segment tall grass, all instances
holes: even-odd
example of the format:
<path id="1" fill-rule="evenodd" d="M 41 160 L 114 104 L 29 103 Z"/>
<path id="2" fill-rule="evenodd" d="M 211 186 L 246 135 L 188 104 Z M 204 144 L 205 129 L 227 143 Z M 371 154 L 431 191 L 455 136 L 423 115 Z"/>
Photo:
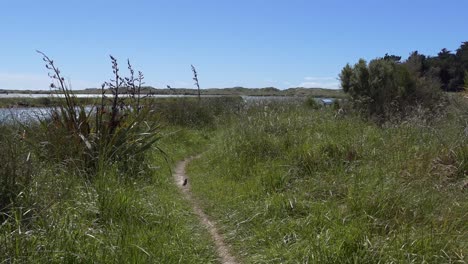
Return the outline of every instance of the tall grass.
<path id="1" fill-rule="evenodd" d="M 0 124 L 0 263 L 217 263 L 216 254 L 208 233 L 201 228 L 189 205 L 180 196 L 171 176 L 171 162 L 206 150 L 205 154 L 189 168 L 193 190 L 209 214 L 220 223 L 228 242 L 233 245 L 240 259 L 252 263 L 340 263 L 415 262 L 452 263 L 466 261 L 467 247 L 466 213 L 468 206 L 466 198 L 468 165 L 466 101 L 454 100 L 449 111 L 429 120 L 418 116 L 378 126 L 340 109 L 318 108 L 301 100 L 244 103 L 240 97 L 163 99 L 145 98 L 140 94 L 144 76 L 128 63 L 129 77 L 122 77 L 116 59 L 111 57 L 114 78 L 102 86 L 102 98 L 90 106 L 76 100 L 51 58 L 42 54 L 54 81 L 52 88 L 65 95 L 64 104 L 53 107 L 51 116 L 28 124 Z M 121 92 L 130 93 L 130 98 L 121 98 Z M 107 88 L 113 92 L 108 98 L 104 92 Z"/>
<path id="2" fill-rule="evenodd" d="M 406 122 L 381 127 L 352 115 L 339 116 L 331 109 L 311 110 L 298 105 L 264 105 L 247 111 L 223 130 L 216 138 L 211 149 L 189 167 L 193 190 L 211 216 L 220 222 L 228 242 L 233 245 L 239 257 L 247 263 L 363 263 L 389 262 L 408 263 L 416 262 L 441 263 L 465 262 L 468 250 L 466 238 L 468 234 L 466 228 L 468 203 L 466 198 L 467 164 L 467 138 L 459 121 L 449 115 L 433 123 Z"/>
<path id="3" fill-rule="evenodd" d="M 154 153 L 148 156 L 150 165 L 140 177 L 134 177 L 121 170 L 117 164 L 99 169 L 91 183 L 84 172 L 59 169 L 51 164 L 32 159 L 36 169 L 29 180 L 11 195 L 16 200 L 2 211 L 0 227 L 0 262 L 13 263 L 157 263 L 216 263 L 216 256 L 208 234 L 199 224 L 189 205 L 181 197 L 173 183 L 170 169 L 163 156 Z M 201 149 L 206 143 L 206 135 L 194 130 L 182 130 L 178 128 L 164 128 L 162 132 L 165 136 L 160 142 L 169 156 L 176 160 L 192 154 Z M 5 157 L 4 162 L 11 158 Z"/>
<path id="4" fill-rule="evenodd" d="M 164 125 L 188 127 L 200 129 L 215 129 L 220 122 L 224 123 L 226 119 L 240 113 L 240 109 L 244 108 L 244 103 L 241 97 L 207 97 L 195 100 L 195 98 L 174 98 L 158 99 L 154 101 L 152 108 L 159 121 Z"/>
<path id="5" fill-rule="evenodd" d="M 13 204 L 20 203 L 22 197 L 31 184 L 34 172 L 34 167 L 31 161 L 31 153 L 27 145 L 24 141 L 24 131 L 18 126 L 9 125 L 0 123 L 0 177 L 0 213 L 9 209 Z M 5 218 L 2 216 L 0 215 L 0 219 Z"/>
<path id="6" fill-rule="evenodd" d="M 1 149 L 0 180 L 0 263 L 176 263 L 216 263 L 216 256 L 208 234 L 198 223 L 197 219 L 179 193 L 173 183 L 171 173 L 171 160 L 175 161 L 190 155 L 206 146 L 208 136 L 203 127 L 212 127 L 217 122 L 198 122 L 199 131 L 193 129 L 193 125 L 182 122 L 165 122 L 161 117 L 163 112 L 154 105 L 155 101 L 138 95 L 143 77 L 141 73 L 136 78 L 130 65 L 130 77 L 120 77 L 116 60 L 112 59 L 115 81 L 104 85 L 114 91 L 111 98 L 102 96 L 96 105 L 83 105 L 78 102 L 63 79 L 53 61 L 43 54 L 46 63 L 55 82 L 53 86 L 65 95 L 65 104 L 54 107 L 49 117 L 25 124 L 0 124 L 0 145 Z M 203 115 L 190 113 L 193 119 L 199 120 L 212 119 L 216 112 L 212 111 Z M 120 96 L 119 89 L 133 91 L 132 97 L 123 100 Z M 199 107 L 215 110 L 221 104 L 207 102 Z M 175 119 L 165 112 L 166 121 Z M 161 155 L 162 148 L 165 154 Z"/>
<path id="7" fill-rule="evenodd" d="M 200 104 L 192 100 L 176 101 L 141 98 L 141 104 L 148 108 L 148 114 L 143 121 L 160 123 L 158 146 L 165 151 L 166 156 L 158 154 L 159 150 L 150 149 L 145 153 L 143 166 L 133 166 L 139 170 L 129 170 L 136 159 L 122 160 L 117 157 L 92 171 L 84 169 L 86 165 L 80 156 L 74 157 L 69 154 L 82 150 L 83 145 L 75 136 L 60 123 L 56 128 L 54 119 L 43 120 L 40 124 L 29 123 L 25 125 L 1 124 L 0 144 L 3 150 L 1 167 L 2 197 L 0 236 L 0 262 L 37 262 L 41 263 L 86 262 L 113 263 L 118 262 L 181 263 L 217 263 L 216 255 L 208 234 L 199 224 L 189 205 L 182 199 L 173 183 L 170 167 L 176 161 L 204 149 L 220 118 L 240 103 L 239 98 L 217 98 L 202 100 Z M 43 124 L 48 124 L 47 130 L 41 131 Z M 131 147 L 135 141 L 129 140 L 127 144 Z M 203 114 L 192 109 L 203 109 Z M 180 103 L 186 106 L 179 109 Z"/>

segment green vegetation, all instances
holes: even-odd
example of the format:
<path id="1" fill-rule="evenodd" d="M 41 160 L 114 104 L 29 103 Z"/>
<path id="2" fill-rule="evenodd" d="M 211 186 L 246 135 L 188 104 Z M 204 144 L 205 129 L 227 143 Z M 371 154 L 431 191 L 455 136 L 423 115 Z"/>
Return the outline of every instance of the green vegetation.
<path id="1" fill-rule="evenodd" d="M 124 173 L 117 168 L 119 164 L 100 169 L 96 174 L 92 182 L 85 179 L 87 175 L 78 170 L 65 169 L 61 163 L 53 165 L 39 160 L 33 155 L 28 159 L 30 146 L 23 144 L 17 132 L 13 128 L 2 125 L 1 143 L 2 151 L 0 170 L 2 201 L 0 220 L 0 261 L 8 263 L 154 263 L 160 262 L 171 263 L 207 263 L 216 262 L 216 255 L 208 234 L 199 224 L 191 209 L 179 194 L 170 175 L 170 166 L 161 155 L 148 154 L 148 167 L 140 172 L 138 176 Z M 173 127 L 164 129 L 160 133 L 165 136 L 158 144 L 175 160 L 196 153 L 206 144 L 207 138 L 201 131 Z"/>
<path id="2" fill-rule="evenodd" d="M 383 123 L 391 119 L 403 119 L 417 111 L 421 114 L 422 110 L 431 116 L 441 110 L 447 102 L 446 94 L 441 91 L 464 91 L 466 86 L 468 67 L 468 42 L 463 42 L 455 55 L 443 48 L 437 57 L 427 57 L 420 54 L 416 51 L 411 54 L 406 61 L 401 62 L 401 57 L 387 54 L 383 57 L 372 60 L 369 64 L 362 59 L 352 67 L 348 64 L 344 67 L 339 75 L 343 91 L 350 95 L 353 108 L 366 116 Z"/>
<path id="3" fill-rule="evenodd" d="M 122 77 L 116 59 L 111 57 L 114 79 L 104 83 L 97 99 L 79 99 L 74 96 L 51 59 L 41 53 L 53 80 L 51 89 L 64 97 L 37 99 L 37 104 L 51 107 L 51 115 L 38 117 L 33 123 L 0 122 L 0 263 L 219 263 L 215 244 L 175 185 L 170 171 L 175 162 L 196 154 L 203 154 L 188 166 L 191 190 L 204 211 L 214 220 L 241 263 L 465 263 L 468 252 L 468 198 L 468 102 L 463 94 L 447 93 L 440 72 L 431 77 L 424 61 L 432 59 L 414 55 L 401 64 L 399 56 L 386 56 L 367 63 L 362 60 L 353 66 L 347 65 L 340 75 L 343 91 L 296 88 L 281 91 L 275 88 L 251 89 L 242 88 L 199 90 L 202 96 L 208 92 L 231 95 L 220 97 L 194 97 L 152 98 L 144 96 L 151 88 L 143 87 L 143 73 L 135 72 L 128 61 L 129 77 Z M 239 95 L 291 96 L 280 100 L 244 100 Z M 316 100 L 320 96 L 342 98 L 325 107 Z M 168 93 L 179 93 L 181 89 L 164 89 Z M 34 105 L 36 99 L 27 99 L 28 105 Z M 194 78 L 198 84 L 198 76 L 194 68 Z"/>
<path id="4" fill-rule="evenodd" d="M 112 98 L 102 97 L 99 107 L 88 111 L 76 99 L 60 77 L 60 72 L 48 57 L 43 56 L 55 81 L 52 85 L 65 94 L 65 103 L 54 108 L 50 116 L 28 124 L 0 123 L 0 145 L 1 149 L 0 182 L 0 261 L 10 263 L 156 263 L 209 263 L 216 262 L 217 258 L 212 242 L 207 231 L 202 228 L 187 202 L 182 198 L 173 182 L 170 169 L 175 161 L 196 153 L 206 147 L 217 116 L 240 102 L 239 98 L 206 98 L 199 103 L 189 99 L 156 102 L 139 98 L 139 94 L 122 101 L 117 92 L 120 87 L 139 87 L 133 85 L 132 78 L 120 78 L 117 62 L 112 57 L 113 69 L 117 82 L 107 85 L 116 92 Z"/>
<path id="5" fill-rule="evenodd" d="M 435 56 L 428 56 L 420 54 L 416 51 L 412 52 L 407 60 L 403 62 L 411 71 L 419 76 L 428 79 L 437 79 L 440 83 L 440 87 L 443 91 L 454 92 L 463 90 L 464 79 L 466 76 L 465 72 L 468 70 L 468 42 L 463 42 L 458 49 L 454 53 L 444 48 Z M 401 57 L 393 55 L 386 55 L 384 59 L 400 62 Z"/>
<path id="6" fill-rule="evenodd" d="M 468 71 L 465 71 L 464 87 L 465 92 L 468 92 Z"/>
<path id="7" fill-rule="evenodd" d="M 391 118 L 400 118 L 412 113 L 416 109 L 424 109 L 431 113 L 437 110 L 441 107 L 443 95 L 437 80 L 428 79 L 424 77 L 420 77 L 410 71 L 406 64 L 402 64 L 398 63 L 394 60 L 386 58 L 379 58 L 372 61 L 368 64 L 362 59 L 352 67 L 349 64 L 344 67 L 340 75 L 341 84 L 345 93 L 350 94 L 354 108 L 368 116 L 380 120 L 388 120 Z"/>
<path id="8" fill-rule="evenodd" d="M 85 157 L 78 156 L 74 158 L 70 155 L 84 146 L 79 141 L 49 126 L 0 124 L 0 146 L 2 150 L 0 168 L 0 203 L 0 260 L 8 262 L 22 262 L 61 263 L 65 262 L 132 263 L 179 263 L 216 263 L 217 257 L 207 231 L 202 228 L 187 202 L 183 199 L 173 182 L 170 169 L 176 161 L 198 153 L 207 147 L 219 119 L 217 115 L 230 116 L 224 110 L 238 107 L 240 98 L 203 98 L 200 105 L 195 98 L 182 99 L 162 99 L 153 105 L 145 105 L 153 109 L 152 115 L 146 116 L 147 121 L 157 121 L 160 126 L 158 148 L 164 150 L 165 156 L 155 147 L 145 152 L 143 159 L 129 156 L 129 160 L 115 159 L 90 171 L 88 166 L 95 167 L 84 162 Z M 49 120 L 49 124 L 56 124 L 55 120 Z M 127 144 L 135 144 L 130 140 Z"/>
<path id="9" fill-rule="evenodd" d="M 461 111 L 450 110 L 448 115 L 440 119 L 437 125 L 430 125 L 422 120 L 381 127 L 353 115 L 339 115 L 330 108 L 314 110 L 299 104 L 268 104 L 247 108 L 212 140 L 212 147 L 199 159 L 189 165 L 192 189 L 209 214 L 220 223 L 229 244 L 233 245 L 239 258 L 246 263 L 422 263 L 466 262 L 468 231 L 466 227 L 468 204 L 466 189 L 468 177 L 468 139 L 462 130 L 466 127 L 468 108 L 466 102 Z"/>
<path id="10" fill-rule="evenodd" d="M 192 189 L 206 211 L 219 225 L 238 258 L 247 263 L 308 262 L 312 263 L 435 262 L 465 261 L 467 249 L 466 211 L 468 207 L 466 197 L 468 153 L 464 122 L 468 119 L 466 101 L 458 101 L 458 108 L 448 109 L 436 122 L 428 123 L 419 118 L 399 124 L 389 123 L 379 126 L 356 115 L 341 113 L 332 107 L 312 107 L 308 101 L 257 101 L 247 104 L 235 98 L 203 98 L 200 104 L 196 98 L 162 99 L 151 105 L 154 114 L 146 118 L 157 120 L 161 124 L 159 146 L 175 161 L 196 153 L 205 153 L 188 167 Z M 97 168 L 93 176 L 81 165 L 70 166 L 70 157 L 54 163 L 41 158 L 34 148 L 43 143 L 42 133 L 34 137 L 21 126 L 3 124 L 1 128 L 2 160 L 1 168 L 2 190 L 2 224 L 0 228 L 0 257 L 8 262 L 161 262 L 208 263 L 218 261 L 209 237 L 173 184 L 168 165 L 158 150 L 147 152 L 141 167 L 119 160 Z M 122 163 L 134 169 L 122 169 Z"/>

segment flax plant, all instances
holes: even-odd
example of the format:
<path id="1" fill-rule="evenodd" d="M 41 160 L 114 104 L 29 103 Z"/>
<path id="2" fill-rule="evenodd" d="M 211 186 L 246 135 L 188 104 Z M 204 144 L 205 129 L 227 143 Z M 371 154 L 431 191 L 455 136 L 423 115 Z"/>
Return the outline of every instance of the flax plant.
<path id="1" fill-rule="evenodd" d="M 116 58 L 110 56 L 113 73 L 113 78 L 109 81 L 103 83 L 101 96 L 99 105 L 95 106 L 78 105 L 76 97 L 64 80 L 59 69 L 49 57 L 42 52 L 37 51 L 42 55 L 52 81 L 51 88 L 56 90 L 57 94 L 62 94 L 65 98 L 64 103 L 52 109 L 50 118 L 41 120 L 42 134 L 46 138 L 38 155 L 50 160 L 76 166 L 92 175 L 101 166 L 105 166 L 120 161 L 119 165 L 124 170 L 132 171 L 144 165 L 145 152 L 153 147 L 164 152 L 155 145 L 160 138 L 158 131 L 159 129 L 157 122 L 149 121 L 152 108 L 141 105 L 141 87 L 144 77 L 140 71 L 136 78 L 130 61 L 127 62 L 131 77 L 123 77 L 120 73 L 119 66 Z M 130 92 L 129 98 L 123 98 L 121 94 Z M 111 98 L 106 97 L 106 90 L 111 92 Z"/>

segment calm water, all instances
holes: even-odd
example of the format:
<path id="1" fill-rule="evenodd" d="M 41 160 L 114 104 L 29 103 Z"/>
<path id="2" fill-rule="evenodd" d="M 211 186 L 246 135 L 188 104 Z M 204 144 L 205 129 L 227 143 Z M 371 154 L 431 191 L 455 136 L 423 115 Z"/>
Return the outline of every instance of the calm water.
<path id="1" fill-rule="evenodd" d="M 26 107 L 28 108 L 0 108 L 0 122 L 17 121 L 25 122 L 33 120 L 37 120 L 38 118 L 42 118 L 47 117 L 47 116 L 50 112 L 50 108 L 30 107 Z"/>
<path id="2" fill-rule="evenodd" d="M 43 107 L 19 107 L 17 108 L 0 108 L 0 122 L 17 121 L 26 122 L 32 120 L 37 120 L 37 118 L 43 118 L 47 117 L 50 113 L 51 108 Z M 292 97 L 278 96 L 242 96 L 244 102 L 249 103 L 259 103 L 267 101 L 279 101 L 300 100 L 305 98 Z M 48 97 L 51 95 L 43 94 L 0 94 L 0 98 L 15 98 L 19 97 L 26 98 L 35 98 Z M 157 98 L 180 97 L 196 97 L 193 95 L 152 95 Z M 75 96 L 85 98 L 101 97 L 97 94 L 81 94 Z M 333 101 L 335 99 L 325 99 Z M 92 109 L 89 106 L 87 110 Z M 206 97 L 214 97 L 212 96 L 203 96 Z M 316 100 L 321 100 L 324 98 L 318 99 Z"/>
<path id="3" fill-rule="evenodd" d="M 22 108 L 0 108 L 0 123 L 5 122 L 15 121 L 26 122 L 32 121 L 49 117 L 51 112 L 52 108 L 42 107 L 24 107 L 26 108 L 20 107 Z M 88 106 L 89 107 L 85 107 L 85 111 L 91 111 L 92 107 Z"/>

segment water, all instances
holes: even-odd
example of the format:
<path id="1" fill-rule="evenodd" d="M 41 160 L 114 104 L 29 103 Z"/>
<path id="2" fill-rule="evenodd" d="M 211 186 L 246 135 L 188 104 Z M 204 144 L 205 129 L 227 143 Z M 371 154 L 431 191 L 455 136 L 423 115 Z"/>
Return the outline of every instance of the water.
<path id="1" fill-rule="evenodd" d="M 39 118 L 45 118 L 50 114 L 51 108 L 39 107 L 27 107 L 23 108 L 0 108 L 0 123 L 5 122 L 17 121 L 24 122 L 35 120 Z"/>
<path id="2" fill-rule="evenodd" d="M 18 121 L 24 123 L 50 117 L 51 111 L 54 108 L 46 107 L 22 107 L 20 108 L 0 108 L 0 123 L 7 122 L 11 122 Z M 85 107 L 85 111 L 89 113 L 89 112 L 94 108 L 90 106 Z M 78 107 L 76 110 L 78 111 Z"/>
<path id="3" fill-rule="evenodd" d="M 16 108 L 0 108 L 0 122 L 6 122 L 15 121 L 26 122 L 46 117 L 50 114 L 51 108 L 43 107 L 20 107 Z M 304 100 L 304 98 L 297 97 L 279 96 L 242 96 L 244 102 L 254 104 L 265 102 L 269 102 L 276 101 L 284 102 L 296 100 Z M 0 94 L 0 98 L 16 98 L 20 97 L 25 98 L 35 98 L 48 97 L 51 95 L 45 94 Z M 152 95 L 157 98 L 182 97 L 197 97 L 194 95 Z M 77 97 L 85 98 L 89 98 L 100 97 L 100 94 L 78 94 Z M 331 98 L 327 98 L 325 104 L 327 104 L 335 99 Z M 91 107 L 87 107 L 87 111 L 90 111 Z M 202 96 L 205 97 L 217 97 L 215 96 Z M 316 101 L 319 101 L 318 97 Z M 321 101 L 324 98 L 320 98 Z"/>

